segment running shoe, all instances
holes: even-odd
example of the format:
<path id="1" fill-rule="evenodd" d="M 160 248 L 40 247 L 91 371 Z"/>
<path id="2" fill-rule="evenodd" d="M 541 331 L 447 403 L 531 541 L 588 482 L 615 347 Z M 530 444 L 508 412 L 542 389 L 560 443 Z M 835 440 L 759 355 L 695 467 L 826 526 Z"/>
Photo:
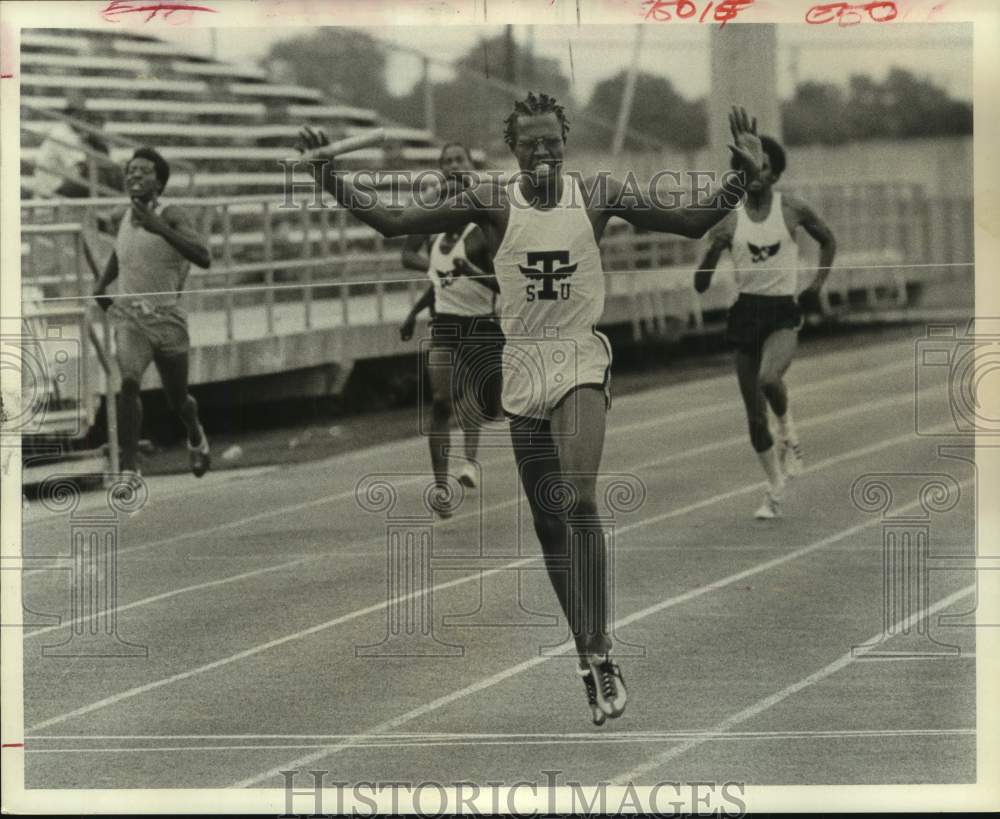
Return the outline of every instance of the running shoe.
<path id="1" fill-rule="evenodd" d="M 588 663 L 595 685 L 595 697 L 597 706 L 607 717 L 614 718 L 621 716 L 625 709 L 628 697 L 627 692 L 619 666 L 611 660 L 609 655 L 591 655 L 588 659 Z"/>
<path id="2" fill-rule="evenodd" d="M 579 667 L 578 672 L 584 683 L 587 695 L 588 703 L 591 709 L 591 715 L 593 724 L 597 726 L 603 725 L 607 718 L 605 714 L 598 705 L 597 700 L 597 689 L 593 673 L 589 667 L 585 669 Z"/>
<path id="3" fill-rule="evenodd" d="M 199 423 L 200 442 L 197 446 L 188 445 L 190 464 L 191 470 L 195 477 L 200 478 L 209 470 L 211 463 L 211 459 L 208 439 L 202 426 Z"/>
<path id="4" fill-rule="evenodd" d="M 777 494 L 769 487 L 766 492 L 764 501 L 755 513 L 755 519 L 762 520 L 775 519 L 781 517 L 781 496 Z"/>
<path id="5" fill-rule="evenodd" d="M 783 473 L 790 478 L 798 477 L 803 473 L 804 465 L 802 451 L 799 441 L 789 440 L 782 441 L 781 460 L 781 465 Z"/>
<path id="6" fill-rule="evenodd" d="M 475 488 L 478 484 L 475 464 L 470 461 L 468 461 L 459 473 L 458 479 L 466 488 Z"/>

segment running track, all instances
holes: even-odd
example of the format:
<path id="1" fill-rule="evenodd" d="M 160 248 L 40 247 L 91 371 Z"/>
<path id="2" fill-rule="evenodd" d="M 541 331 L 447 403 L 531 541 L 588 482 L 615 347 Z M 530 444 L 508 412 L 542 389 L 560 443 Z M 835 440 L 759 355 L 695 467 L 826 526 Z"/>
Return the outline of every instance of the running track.
<path id="1" fill-rule="evenodd" d="M 937 623 L 938 613 L 960 614 L 974 608 L 971 571 L 932 571 L 928 598 L 933 636 L 962 650 L 951 658 L 853 656 L 851 650 L 882 633 L 882 520 L 852 504 L 849 487 L 864 473 L 916 474 L 893 479 L 895 514 L 919 514 L 919 476 L 944 473 L 962 487 L 952 509 L 930 518 L 932 554 L 972 554 L 976 497 L 971 464 L 937 452 L 941 439 L 914 435 L 914 345 L 893 341 L 796 361 L 788 378 L 809 469 L 787 490 L 785 519 L 763 523 L 751 519 L 762 493 L 758 466 L 747 443 L 733 375 L 624 396 L 610 414 L 603 472 L 638 475 L 646 491 L 640 509 L 615 513 L 615 621 L 630 701 L 625 717 L 595 729 L 565 645 L 566 633 L 520 499 L 504 427 L 483 437 L 484 482 L 454 519 L 433 525 L 432 634 L 462 656 L 356 657 L 355 646 L 379 643 L 386 634 L 387 598 L 407 591 L 387 588 L 385 516 L 359 508 L 353 488 L 365 474 L 397 474 L 398 514 L 418 514 L 427 458 L 422 438 L 288 468 L 211 475 L 203 481 L 152 478 L 150 503 L 121 530 L 118 629 L 123 639 L 149 647 L 148 658 L 43 658 L 41 647 L 67 639 L 66 625 L 24 629 L 25 782 L 29 788 L 160 788 L 281 787 L 280 769 L 329 770 L 338 781 L 545 781 L 542 770 L 561 770 L 561 781 L 744 781 L 751 784 L 962 783 L 976 781 L 975 648 L 972 629 Z M 26 608 L 68 616 L 67 573 L 31 570 L 22 577 Z M 30 514 L 24 530 L 26 555 L 68 554 L 67 518 Z M 943 381 L 919 393 L 921 424 L 946 431 L 951 419 Z M 428 596 L 411 595 L 405 603 L 415 612 Z M 513 605 L 519 579 L 523 605 Z M 897 637 L 879 649 L 903 647 Z"/>

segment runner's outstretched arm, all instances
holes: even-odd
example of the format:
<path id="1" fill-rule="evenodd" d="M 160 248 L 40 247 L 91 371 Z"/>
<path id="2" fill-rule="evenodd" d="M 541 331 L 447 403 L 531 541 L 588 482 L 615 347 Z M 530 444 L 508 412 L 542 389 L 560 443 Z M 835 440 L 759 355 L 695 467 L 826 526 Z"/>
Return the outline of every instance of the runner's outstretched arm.
<path id="1" fill-rule="evenodd" d="M 484 216 L 485 209 L 476 194 L 486 189 L 487 185 L 478 185 L 432 205 L 412 205 L 401 208 L 388 208 L 380 203 L 374 189 L 360 188 L 349 181 L 343 171 L 337 171 L 332 158 L 323 156 L 322 149 L 330 143 L 324 133 L 305 126 L 299 132 L 299 150 L 313 154 L 310 158 L 315 178 L 337 201 L 357 218 L 386 237 L 417 234 L 432 234 L 458 230 L 471 221 L 479 222 Z"/>
<path id="2" fill-rule="evenodd" d="M 625 193 L 624 186 L 617 180 L 609 180 L 608 201 L 605 212 L 610 216 L 619 216 L 634 226 L 647 230 L 676 234 L 690 238 L 700 238 L 727 215 L 741 204 L 748 185 L 760 172 L 763 165 L 763 150 L 757 133 L 756 120 L 749 117 L 743 108 L 734 108 L 729 117 L 733 140 L 729 147 L 739 166 L 739 172 L 727 175 L 726 181 L 715 192 L 708 201 L 685 207 L 676 207 L 661 203 L 656 196 L 643 196 L 636 192 Z"/>

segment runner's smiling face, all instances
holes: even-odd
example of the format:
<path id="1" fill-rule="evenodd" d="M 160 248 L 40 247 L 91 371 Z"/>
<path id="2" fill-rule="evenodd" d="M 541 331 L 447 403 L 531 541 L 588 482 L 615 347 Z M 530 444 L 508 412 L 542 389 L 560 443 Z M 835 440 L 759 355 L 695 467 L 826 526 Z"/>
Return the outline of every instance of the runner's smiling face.
<path id="1" fill-rule="evenodd" d="M 130 160 L 126 167 L 125 172 L 126 191 L 131 198 L 148 202 L 156 198 L 160 192 L 160 184 L 154 163 L 150 160 L 142 157 L 138 157 Z"/>
<path id="2" fill-rule="evenodd" d="M 540 183 L 547 177 L 557 175 L 563 161 L 565 145 L 562 134 L 562 126 L 556 114 L 550 112 L 544 114 L 518 117 L 516 138 L 512 149 L 521 171 L 529 174 Z"/>

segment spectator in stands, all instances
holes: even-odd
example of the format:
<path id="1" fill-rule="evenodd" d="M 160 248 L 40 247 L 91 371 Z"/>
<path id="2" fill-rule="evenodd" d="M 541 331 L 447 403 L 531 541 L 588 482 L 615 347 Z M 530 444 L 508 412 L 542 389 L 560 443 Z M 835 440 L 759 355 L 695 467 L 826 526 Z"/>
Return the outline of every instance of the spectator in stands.
<path id="1" fill-rule="evenodd" d="M 108 310 L 114 324 L 118 361 L 122 379 L 119 416 L 122 469 L 137 480 L 139 474 L 137 459 L 142 416 L 140 386 L 144 372 L 152 361 L 157 366 L 168 403 L 186 426 L 191 470 L 196 477 L 202 477 L 210 466 L 209 442 L 198 417 L 197 400 L 188 392 L 189 340 L 186 315 L 178 304 L 191 262 L 203 268 L 210 268 L 211 258 L 207 243 L 197 233 L 188 212 L 176 205 L 164 205 L 159 199 L 170 177 L 169 163 L 154 149 L 145 147 L 137 149 L 125 167 L 126 191 L 133 201 L 130 209 L 121 215 L 115 249 L 94 291 L 100 305 Z M 107 297 L 108 286 L 118 279 L 117 297 Z"/>
<path id="2" fill-rule="evenodd" d="M 91 163 L 88 151 L 102 154 L 106 159 L 97 159 L 97 183 L 120 191 L 124 185 L 122 171 L 112 162 L 107 142 L 98 134 L 104 120 L 98 113 L 87 111 L 81 99 L 71 98 L 63 112 L 67 119 L 56 122 L 39 148 L 35 174 L 35 193 L 41 197 L 85 198 L 91 195 L 89 181 Z M 90 125 L 94 130 L 89 130 L 82 125 Z"/>

